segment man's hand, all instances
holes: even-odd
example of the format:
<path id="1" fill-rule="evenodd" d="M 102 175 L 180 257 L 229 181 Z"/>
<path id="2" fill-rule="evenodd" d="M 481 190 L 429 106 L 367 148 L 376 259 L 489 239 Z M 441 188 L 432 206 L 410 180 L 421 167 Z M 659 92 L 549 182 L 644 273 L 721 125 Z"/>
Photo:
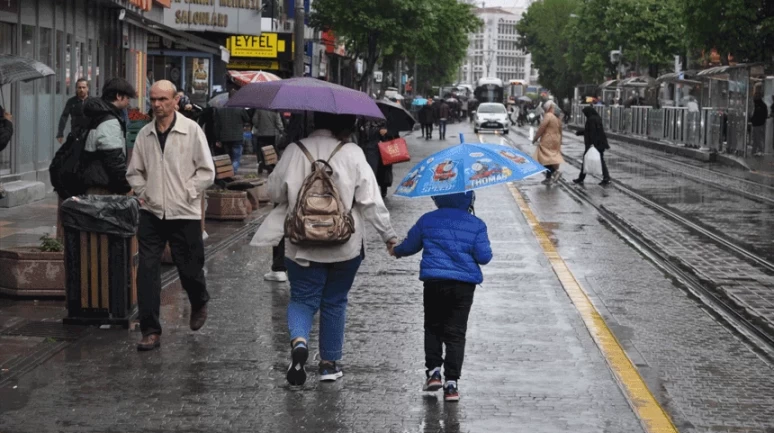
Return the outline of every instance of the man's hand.
<path id="1" fill-rule="evenodd" d="M 191 111 L 193 108 L 194 107 L 190 104 L 186 104 L 184 107 L 184 110 L 187 111 Z"/>
<path id="2" fill-rule="evenodd" d="M 218 148 L 222 148 L 222 143 L 219 141 L 216 142 L 216 147 Z"/>
<path id="3" fill-rule="evenodd" d="M 386 128 L 383 128 L 379 130 L 380 135 L 384 136 L 385 135 L 386 135 L 388 131 L 387 130 Z"/>
<path id="4" fill-rule="evenodd" d="M 61 145 L 63 142 L 63 137 L 58 137 L 56 138 L 59 144 Z"/>
<path id="5" fill-rule="evenodd" d="M 5 111 L 3 116 L 6 120 L 11 121 L 13 121 L 13 117 L 10 112 L 6 111 Z"/>

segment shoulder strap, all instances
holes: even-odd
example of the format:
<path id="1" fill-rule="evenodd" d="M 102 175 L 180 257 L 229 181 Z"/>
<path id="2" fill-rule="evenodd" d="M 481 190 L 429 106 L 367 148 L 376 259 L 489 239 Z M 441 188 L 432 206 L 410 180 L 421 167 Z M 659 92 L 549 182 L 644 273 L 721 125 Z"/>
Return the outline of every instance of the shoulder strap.
<path id="1" fill-rule="evenodd" d="M 299 141 L 295 141 L 295 143 L 301 150 L 305 155 L 310 162 L 310 163 L 314 164 L 315 162 L 314 158 L 313 157 L 306 147 Z"/>
<path id="2" fill-rule="evenodd" d="M 336 148 L 334 150 L 331 154 L 326 162 L 329 162 L 343 147 L 345 143 L 342 141 L 340 141 Z"/>

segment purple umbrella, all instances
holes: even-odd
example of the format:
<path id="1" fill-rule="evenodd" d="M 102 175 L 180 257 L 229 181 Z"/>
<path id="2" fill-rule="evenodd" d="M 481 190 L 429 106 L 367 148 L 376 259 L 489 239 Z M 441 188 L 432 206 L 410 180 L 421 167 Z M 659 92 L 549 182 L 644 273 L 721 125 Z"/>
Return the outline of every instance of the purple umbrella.
<path id="1" fill-rule="evenodd" d="M 254 108 L 278 111 L 314 111 L 338 114 L 348 114 L 377 119 L 384 119 L 384 115 L 373 100 L 365 93 L 334 84 L 308 77 L 302 77 L 270 82 L 251 83 L 241 88 L 228 100 L 227 107 Z"/>

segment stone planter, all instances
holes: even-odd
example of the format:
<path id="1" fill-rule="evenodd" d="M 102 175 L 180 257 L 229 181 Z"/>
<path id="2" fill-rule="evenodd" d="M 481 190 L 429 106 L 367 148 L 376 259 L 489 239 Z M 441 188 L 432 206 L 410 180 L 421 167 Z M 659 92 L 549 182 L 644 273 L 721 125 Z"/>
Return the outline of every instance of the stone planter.
<path id="1" fill-rule="evenodd" d="M 30 248 L 17 248 L 0 250 L 0 294 L 16 296 L 42 296 L 65 297 L 65 277 L 64 252 L 42 252 L 33 247 Z"/>
<path id="2" fill-rule="evenodd" d="M 221 220 L 244 220 L 252 211 L 252 207 L 247 197 L 247 193 L 243 191 L 207 191 L 207 203 L 206 218 Z"/>

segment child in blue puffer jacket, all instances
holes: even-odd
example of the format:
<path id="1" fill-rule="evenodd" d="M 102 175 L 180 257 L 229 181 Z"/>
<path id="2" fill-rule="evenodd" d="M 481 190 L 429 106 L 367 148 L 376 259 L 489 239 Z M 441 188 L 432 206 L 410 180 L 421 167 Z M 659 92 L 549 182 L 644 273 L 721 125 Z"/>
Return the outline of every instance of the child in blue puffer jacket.
<path id="1" fill-rule="evenodd" d="M 404 241 L 393 249 L 392 254 L 398 258 L 412 255 L 424 250 L 420 267 L 420 278 L 424 283 L 423 299 L 425 317 L 424 324 L 425 336 L 426 380 L 422 390 L 435 391 L 443 387 L 445 401 L 459 401 L 458 381 L 460 377 L 463 360 L 468 317 L 472 305 L 475 286 L 483 281 L 480 265 L 486 265 L 493 258 L 486 224 L 471 212 L 475 197 L 474 192 L 468 192 L 432 197 L 438 209 L 423 215 L 411 229 Z M 445 384 L 441 379 L 441 366 L 444 366 Z M 444 344 L 446 349 L 445 359 L 442 354 Z"/>

